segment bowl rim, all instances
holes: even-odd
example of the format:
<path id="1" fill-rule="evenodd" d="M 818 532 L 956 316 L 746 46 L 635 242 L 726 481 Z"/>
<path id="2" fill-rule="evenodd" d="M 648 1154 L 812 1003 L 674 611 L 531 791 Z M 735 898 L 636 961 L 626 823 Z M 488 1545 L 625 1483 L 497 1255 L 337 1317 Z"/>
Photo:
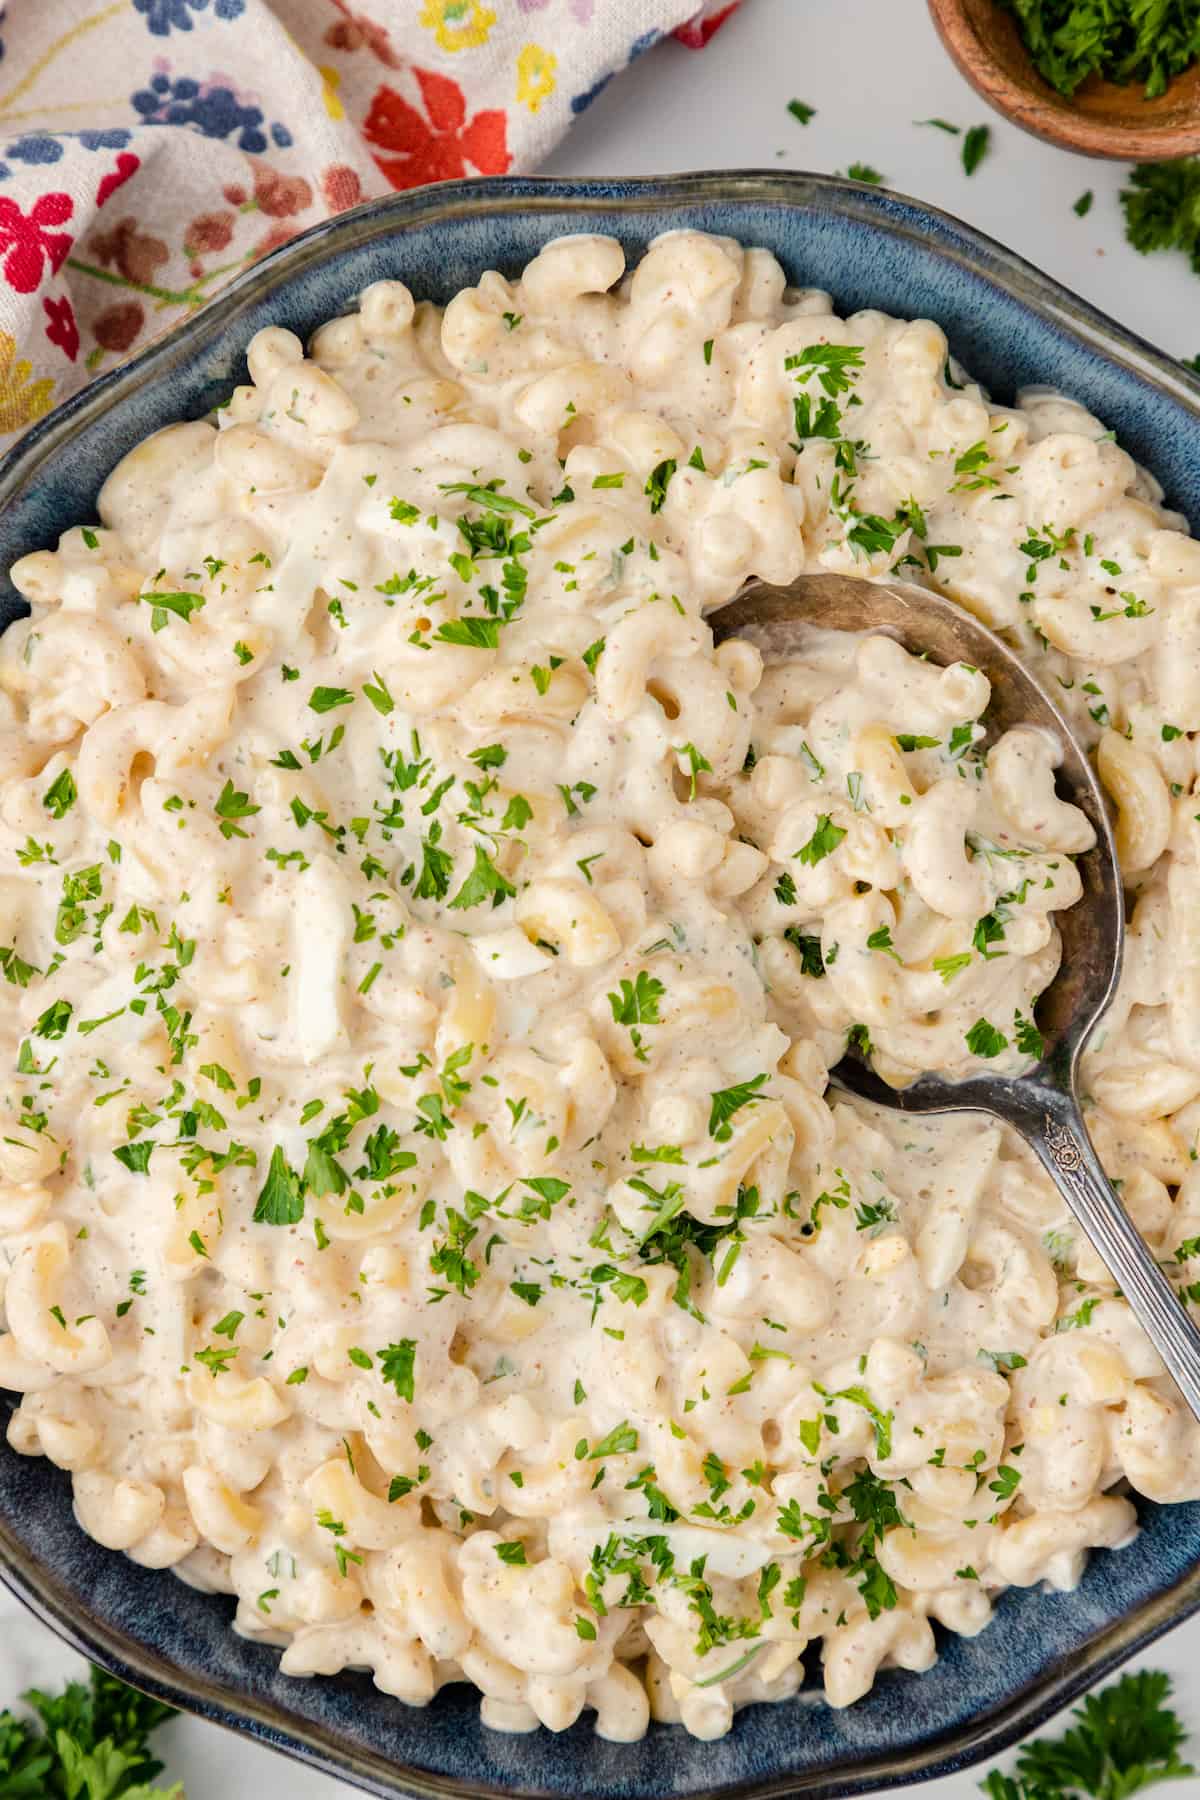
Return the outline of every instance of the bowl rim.
<path id="1" fill-rule="evenodd" d="M 365 202 L 320 222 L 271 252 L 229 282 L 208 301 L 129 360 L 93 380 L 32 425 L 0 460 L 0 515 L 40 467 L 69 438 L 76 422 L 107 409 L 130 391 L 184 363 L 216 327 L 265 295 L 292 266 L 321 260 L 330 241 L 347 238 L 360 243 L 387 233 L 394 219 L 400 226 L 431 217 L 464 217 L 481 211 L 498 214 L 566 202 L 581 214 L 611 211 L 615 196 L 632 213 L 653 212 L 661 202 L 752 200 L 786 206 L 837 199 L 839 213 L 914 241 L 924 236 L 910 219 L 914 212 L 938 224 L 941 254 L 962 265 L 1002 275 L 1009 292 L 1111 360 L 1115 352 L 1135 374 L 1200 416 L 1200 376 L 1002 243 L 941 208 L 897 190 L 815 172 L 748 168 L 689 172 L 653 177 L 570 178 L 532 175 L 487 177 L 428 184 Z"/>
<path id="2" fill-rule="evenodd" d="M 1051 144 L 1097 159 L 1143 161 L 1181 157 L 1200 151 L 1200 120 L 1193 126 L 1178 123 L 1178 117 L 1162 121 L 1148 120 L 1142 127 L 1108 122 L 1075 104 L 1048 84 L 1029 58 L 1030 84 L 1024 87 L 1001 68 L 962 0 L 928 0 L 929 11 L 942 44 L 963 77 L 993 110 L 1025 132 Z M 1106 80 L 1098 84 L 1105 91 L 1122 91 Z"/>
<path id="3" fill-rule="evenodd" d="M 77 426 L 96 420 L 138 388 L 188 363 L 213 335 L 270 292 L 282 277 L 327 260 L 345 243 L 364 244 L 418 222 L 506 213 L 572 211 L 585 231 L 588 213 L 621 209 L 635 216 L 702 202 L 742 202 L 830 211 L 890 235 L 928 244 L 932 221 L 940 257 L 994 282 L 1061 332 L 1134 375 L 1191 415 L 1200 430 L 1200 377 L 986 234 L 916 198 L 833 176 L 795 171 L 740 169 L 615 178 L 489 177 L 423 186 L 367 202 L 318 224 L 254 264 L 194 313 L 130 360 L 93 381 L 33 426 L 0 460 L 0 555 L 4 553 L 2 512 L 69 443 Z M 480 1786 L 348 1746 L 333 1729 L 285 1711 L 271 1698 L 232 1694 L 213 1679 L 177 1667 L 98 1614 L 80 1610 L 49 1567 L 30 1562 L 25 1545 L 0 1515 L 0 1582 L 58 1635 L 102 1668 L 149 1694 L 233 1731 L 243 1732 L 305 1764 L 388 1800 L 407 1795 L 433 1800 L 524 1800 L 532 1788 Z M 933 1778 L 996 1756 L 1170 1628 L 1200 1610 L 1200 1545 L 1195 1563 L 1172 1585 L 1100 1629 L 1085 1644 L 1038 1674 L 972 1726 L 948 1728 L 914 1746 L 805 1772 L 761 1777 L 689 1794 L 688 1800 L 831 1800 Z"/>
<path id="4" fill-rule="evenodd" d="M 0 1520 L 0 1583 L 61 1639 L 107 1673 L 161 1702 L 276 1750 L 307 1767 L 342 1780 L 382 1800 L 539 1800 L 536 1789 L 482 1787 L 349 1747 L 328 1728 L 281 1712 L 274 1703 L 246 1695 L 235 1707 L 219 1683 L 179 1672 L 164 1675 L 165 1659 L 91 1614 L 82 1623 L 55 1592 L 56 1584 L 30 1575 L 20 1546 Z M 941 1733 L 906 1750 L 888 1752 L 885 1766 L 847 1761 L 801 1774 L 791 1773 L 687 1792 L 685 1800 L 840 1800 L 940 1778 L 992 1760 L 1028 1736 L 1128 1660 L 1200 1610 L 1200 1560 L 1186 1575 L 1138 1612 L 1114 1621 L 1058 1672 L 1032 1680 L 974 1727 Z"/>

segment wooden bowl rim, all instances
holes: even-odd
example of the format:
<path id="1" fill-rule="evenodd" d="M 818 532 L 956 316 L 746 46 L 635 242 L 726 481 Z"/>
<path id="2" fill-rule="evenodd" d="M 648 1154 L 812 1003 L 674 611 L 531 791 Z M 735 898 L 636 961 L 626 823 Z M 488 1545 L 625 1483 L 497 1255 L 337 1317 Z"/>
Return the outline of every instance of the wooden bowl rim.
<path id="1" fill-rule="evenodd" d="M 929 11 L 941 40 L 960 72 L 980 96 L 997 112 L 1028 133 L 1053 144 L 1092 157 L 1137 161 L 1168 159 L 1200 153 L 1200 105 L 1194 126 L 1180 125 L 1178 121 L 1134 127 L 1104 121 L 1076 106 L 1048 85 L 1029 61 L 1030 85 L 1023 87 L 1002 69 L 966 9 L 966 0 L 928 0 Z M 1122 95 L 1126 90 L 1107 82 L 1096 85 Z"/>

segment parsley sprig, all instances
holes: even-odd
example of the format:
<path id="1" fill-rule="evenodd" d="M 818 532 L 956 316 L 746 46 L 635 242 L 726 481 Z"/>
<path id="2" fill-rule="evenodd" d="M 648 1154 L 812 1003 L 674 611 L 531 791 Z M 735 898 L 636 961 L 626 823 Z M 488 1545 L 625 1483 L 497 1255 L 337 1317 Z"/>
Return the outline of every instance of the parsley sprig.
<path id="1" fill-rule="evenodd" d="M 1019 1751 L 1013 1777 L 992 1770 L 979 1785 L 989 1800 L 1065 1800 L 1069 1795 L 1086 1794 L 1097 1800 L 1128 1800 L 1129 1796 L 1160 1781 L 1194 1775 L 1194 1766 L 1181 1760 L 1179 1752 L 1188 1734 L 1170 1704 L 1172 1681 L 1163 1671 L 1148 1670 L 1127 1674 L 1105 1690 L 1089 1695 L 1073 1714 L 1074 1724 L 1058 1739 L 1033 1739 Z"/>
<path id="2" fill-rule="evenodd" d="M 150 1749 L 149 1736 L 174 1715 L 172 1709 L 135 1691 L 93 1667 L 88 1684 L 73 1682 L 55 1696 L 35 1689 L 22 1696 L 36 1713 L 35 1721 L 6 1710 L 0 1714 L 0 1793 L 15 1800 L 122 1800 L 184 1800 L 181 1782 L 168 1789 L 150 1785 L 164 1767 Z"/>
<path id="3" fill-rule="evenodd" d="M 1128 241 L 1141 253 L 1175 249 L 1189 256 L 1193 270 L 1200 275 L 1200 157 L 1174 161 L 1146 163 L 1131 169 L 1127 186 L 1120 191 Z"/>

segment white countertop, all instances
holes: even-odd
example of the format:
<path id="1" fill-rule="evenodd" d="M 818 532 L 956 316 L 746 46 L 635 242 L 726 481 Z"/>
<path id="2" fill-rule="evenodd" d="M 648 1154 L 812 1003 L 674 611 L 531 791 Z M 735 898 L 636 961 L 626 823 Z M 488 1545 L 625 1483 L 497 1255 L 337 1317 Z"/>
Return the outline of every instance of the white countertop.
<path id="1" fill-rule="evenodd" d="M 707 51 L 697 54 L 670 42 L 657 46 L 603 93 L 542 172 L 564 175 L 639 175 L 717 167 L 775 167 L 832 172 L 862 160 L 881 171 L 891 186 L 944 208 L 998 238 L 1158 345 L 1183 357 L 1200 353 L 1200 284 L 1182 256 L 1140 258 L 1123 244 L 1118 196 L 1127 168 L 1060 153 L 1018 132 L 989 112 L 957 74 L 938 44 L 920 0 L 748 0 Z M 196 1720 L 180 1719 L 159 1736 L 170 1779 L 182 1779 L 192 1800 L 348 1800 L 354 1790 Z M 26 1617 L 0 1638 L 0 1706 L 29 1685 L 58 1685 L 82 1665 L 34 1620 Z M 1200 1624 L 1198 1617 L 1132 1665 L 1167 1668 L 1175 1679 L 1178 1710 L 1198 1731 L 1193 1753 L 1200 1756 Z M 970 179 L 959 165 L 960 140 L 913 122 L 935 115 L 964 126 L 987 121 L 992 127 L 991 153 Z M 977 1774 L 969 1771 L 920 1788 L 928 1800 L 967 1800 L 977 1793 Z M 793 96 L 817 108 L 816 118 L 802 128 L 786 111 Z M 1171 1785 L 1172 1800 L 1200 1800 L 1200 1776 Z M 1088 216 L 1077 218 L 1072 204 L 1089 187 L 1096 198 Z M 0 1595 L 0 1621 L 20 1610 Z"/>

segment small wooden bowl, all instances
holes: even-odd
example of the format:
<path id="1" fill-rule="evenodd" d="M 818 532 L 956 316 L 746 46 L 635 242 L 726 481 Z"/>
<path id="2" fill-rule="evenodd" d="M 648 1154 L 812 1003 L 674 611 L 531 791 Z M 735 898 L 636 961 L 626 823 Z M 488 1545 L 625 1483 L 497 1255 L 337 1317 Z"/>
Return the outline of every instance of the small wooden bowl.
<path id="1" fill-rule="evenodd" d="M 960 71 L 987 103 L 1019 127 L 1053 144 L 1087 155 L 1137 161 L 1177 158 L 1200 152 L 1200 62 L 1172 80 L 1165 95 L 1145 100 L 1143 84 L 1135 81 L 1125 87 L 1090 76 L 1070 99 L 1056 92 L 1039 74 L 1023 43 L 1015 17 L 994 0 L 929 0 L 929 9 L 941 39 Z"/>

